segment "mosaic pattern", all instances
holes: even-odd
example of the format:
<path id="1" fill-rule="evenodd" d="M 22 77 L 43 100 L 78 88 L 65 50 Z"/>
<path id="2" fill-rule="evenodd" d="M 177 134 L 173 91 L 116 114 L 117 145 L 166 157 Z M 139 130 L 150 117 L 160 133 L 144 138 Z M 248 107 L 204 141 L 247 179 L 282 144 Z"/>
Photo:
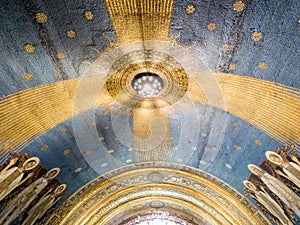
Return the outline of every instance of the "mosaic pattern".
<path id="1" fill-rule="evenodd" d="M 278 0 L 274 0 L 267 3 L 263 1 L 199 1 L 187 2 L 183 0 L 165 1 L 150 1 L 146 6 L 144 1 L 65 1 L 60 2 L 59 7 L 57 1 L 36 0 L 5 4 L 1 6 L 2 19 L 0 23 L 2 59 L 0 74 L 0 113 L 1 117 L 0 130 L 0 138 L 1 160 L 7 159 L 7 149 L 30 151 L 35 155 L 41 155 L 45 162 L 69 168 L 70 174 L 63 173 L 61 177 L 70 183 L 72 192 L 97 175 L 85 161 L 82 155 L 92 158 L 97 151 L 95 146 L 86 146 L 78 151 L 77 140 L 88 142 L 91 138 L 87 132 L 72 133 L 72 124 L 65 132 L 61 130 L 75 114 L 85 112 L 92 107 L 103 106 L 109 111 L 115 110 L 110 104 L 113 99 L 108 92 L 96 93 L 97 85 L 87 82 L 81 86 L 87 65 L 99 56 L 110 56 L 106 53 L 115 50 L 122 46 L 144 40 L 162 40 L 182 49 L 197 56 L 197 63 L 201 69 L 197 76 L 189 77 L 186 95 L 191 101 L 220 108 L 222 113 L 205 113 L 198 107 L 203 123 L 199 132 L 199 144 L 192 143 L 187 148 L 194 152 L 193 159 L 187 162 L 182 155 L 175 155 L 172 160 L 204 169 L 231 184 L 240 191 L 241 180 L 249 173 L 237 166 L 248 161 L 258 162 L 265 150 L 277 145 L 294 143 L 299 152 L 299 56 L 299 1 L 292 1 L 288 4 Z M 112 133 L 113 127 L 111 123 L 105 132 L 94 138 L 104 145 L 109 154 L 120 158 L 123 164 L 135 162 L 133 146 L 120 147 L 123 141 Z M 216 81 L 213 86 L 219 89 L 220 103 L 211 101 L 215 91 L 209 92 L 212 87 L 194 78 L 201 78 L 203 71 L 210 71 L 206 75 Z M 80 104 L 74 111 L 73 104 L 79 93 L 88 90 L 95 91 L 90 95 L 83 95 L 81 99 L 97 96 L 97 101 Z M 176 132 L 185 126 L 176 122 L 176 114 L 169 114 L 173 124 L 170 131 L 177 141 L 179 136 Z M 98 166 L 100 174 L 112 168 L 110 162 L 99 162 Z M 97 122 L 78 118 L 82 123 L 86 122 L 87 127 L 95 128 L 99 126 Z M 222 121 L 225 126 L 214 127 L 214 121 Z M 187 141 L 191 133 L 181 135 Z M 190 127 L 196 126 L 194 121 L 188 121 Z M 83 168 L 79 173 L 75 173 L 76 168 Z M 230 112 L 230 121 L 224 115 Z M 179 150 L 176 145 L 171 147 L 175 151 Z M 75 166 L 73 161 L 80 162 Z M 131 115 L 127 111 L 122 114 Z"/>
<path id="2" fill-rule="evenodd" d="M 151 196 L 164 202 L 165 200 L 183 205 L 192 204 L 197 207 L 191 207 L 191 210 L 203 215 L 209 220 L 215 224 L 229 224 L 233 223 L 250 224 L 270 224 L 248 201 L 228 186 L 217 179 L 207 174 L 191 168 L 172 164 L 155 163 L 148 163 L 125 167 L 108 174 L 104 177 L 100 177 L 94 180 L 78 191 L 65 202 L 51 217 L 47 224 L 73 224 L 77 222 L 81 224 L 104 224 L 115 214 L 116 210 L 120 212 L 122 207 L 116 207 L 124 202 L 133 204 L 143 198 L 151 200 Z M 158 172 L 162 174 L 163 183 L 153 183 L 147 179 L 146 174 L 151 174 L 151 172 Z M 201 191 L 190 195 L 193 190 Z M 89 215 L 88 217 L 81 217 L 82 214 Z"/>

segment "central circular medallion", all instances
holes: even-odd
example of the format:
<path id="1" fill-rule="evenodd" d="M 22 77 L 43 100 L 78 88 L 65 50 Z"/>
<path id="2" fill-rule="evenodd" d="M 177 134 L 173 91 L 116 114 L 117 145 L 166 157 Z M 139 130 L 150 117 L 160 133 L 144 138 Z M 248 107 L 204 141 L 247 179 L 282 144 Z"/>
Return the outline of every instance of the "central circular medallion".
<path id="1" fill-rule="evenodd" d="M 111 97 L 112 97 L 119 103 L 136 108 L 154 108 L 152 107 L 160 108 L 165 107 L 165 104 L 159 104 L 163 101 L 168 105 L 176 102 L 184 96 L 188 87 L 188 78 L 187 74 L 181 65 L 173 58 L 167 54 L 160 52 L 151 50 L 143 51 L 134 51 L 122 56 L 121 58 L 114 62 L 110 69 L 106 83 L 106 87 Z"/>
<path id="2" fill-rule="evenodd" d="M 137 94 L 144 98 L 149 98 L 157 96 L 162 89 L 163 87 L 163 81 L 161 77 L 154 73 L 147 72 L 143 72 L 136 75 L 133 79 L 131 83 L 132 88 L 137 92 Z"/>

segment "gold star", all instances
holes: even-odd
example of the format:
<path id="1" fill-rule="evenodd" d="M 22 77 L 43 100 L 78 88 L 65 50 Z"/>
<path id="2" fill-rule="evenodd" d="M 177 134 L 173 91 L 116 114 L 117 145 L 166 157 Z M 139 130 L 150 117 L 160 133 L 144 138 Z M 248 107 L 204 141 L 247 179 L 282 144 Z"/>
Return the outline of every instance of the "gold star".
<path id="1" fill-rule="evenodd" d="M 232 165 L 231 165 L 227 163 L 225 165 L 228 169 L 232 169 Z"/>
<path id="2" fill-rule="evenodd" d="M 102 168 L 107 166 L 109 164 L 106 163 L 105 163 L 101 164 L 101 166 Z"/>
<path id="3" fill-rule="evenodd" d="M 233 5 L 234 10 L 238 12 L 241 12 L 243 9 L 244 11 L 245 5 L 241 0 L 237 0 L 239 1 L 236 1 Z"/>
<path id="4" fill-rule="evenodd" d="M 207 133 L 203 132 L 201 134 L 202 137 L 206 137 L 207 135 Z"/>
<path id="5" fill-rule="evenodd" d="M 25 73 L 23 76 L 23 79 L 26 80 L 32 80 L 33 79 L 33 75 L 29 73 Z"/>
<path id="6" fill-rule="evenodd" d="M 262 144 L 262 143 L 259 139 L 255 139 L 254 142 L 255 144 L 261 146 Z"/>
<path id="7" fill-rule="evenodd" d="M 67 31 L 67 37 L 71 39 L 74 39 L 76 36 L 76 32 L 74 30 L 71 30 Z"/>
<path id="8" fill-rule="evenodd" d="M 48 149 L 48 145 L 46 144 L 40 147 L 41 152 L 42 151 L 46 151 Z"/>
<path id="9" fill-rule="evenodd" d="M 34 45 L 30 44 L 25 44 L 24 47 L 25 52 L 30 53 L 34 53 L 36 49 L 36 47 Z"/>
<path id="10" fill-rule="evenodd" d="M 92 154 L 92 150 L 86 150 L 85 155 L 89 155 Z"/>
<path id="11" fill-rule="evenodd" d="M 187 14 L 193 14 L 195 11 L 195 7 L 192 5 L 188 5 L 186 9 Z"/>
<path id="12" fill-rule="evenodd" d="M 219 148 L 215 146 L 212 148 L 214 151 L 219 151 Z"/>
<path id="13" fill-rule="evenodd" d="M 45 13 L 41 12 L 36 14 L 36 19 L 38 23 L 45 23 L 47 20 L 47 15 Z"/>
<path id="14" fill-rule="evenodd" d="M 80 167 L 75 169 L 75 173 L 80 173 L 82 170 L 82 168 Z"/>
<path id="15" fill-rule="evenodd" d="M 60 131 L 64 133 L 68 130 L 66 129 L 68 128 L 64 127 L 63 128 L 62 127 Z"/>
<path id="16" fill-rule="evenodd" d="M 261 70 L 267 70 L 268 68 L 268 64 L 265 62 L 261 62 L 258 64 L 258 68 Z"/>
<path id="17" fill-rule="evenodd" d="M 228 51 L 230 48 L 231 47 L 227 44 L 223 44 L 221 47 L 223 51 Z"/>
<path id="18" fill-rule="evenodd" d="M 230 64 L 229 66 L 229 70 L 236 70 L 236 64 Z"/>
<path id="19" fill-rule="evenodd" d="M 63 154 L 66 155 L 70 154 L 71 149 L 70 151 L 70 149 L 65 149 L 67 150 L 64 150 Z"/>
<path id="20" fill-rule="evenodd" d="M 216 29 L 216 24 L 214 23 L 209 23 L 207 27 L 209 31 L 210 29 L 211 31 Z"/>
<path id="21" fill-rule="evenodd" d="M 253 34 L 252 32 L 251 39 L 254 41 L 258 41 L 262 40 L 262 33 L 260 32 L 254 32 Z"/>
<path id="22" fill-rule="evenodd" d="M 58 79 L 62 77 L 60 73 L 55 73 L 54 76 L 54 78 Z"/>
<path id="23" fill-rule="evenodd" d="M 89 20 L 93 20 L 94 16 L 92 12 L 90 11 L 86 11 L 84 15 L 86 19 L 86 20 L 91 21 Z"/>
<path id="24" fill-rule="evenodd" d="M 61 52 L 60 51 L 57 55 L 58 60 L 59 59 L 61 59 L 65 58 L 65 54 Z"/>
<path id="25" fill-rule="evenodd" d="M 236 121 L 235 121 L 231 124 L 235 127 L 239 126 L 239 123 Z"/>
<path id="26" fill-rule="evenodd" d="M 235 144 L 234 147 L 235 150 L 241 150 L 241 147 L 240 146 Z"/>
<path id="27" fill-rule="evenodd" d="M 84 136 L 84 134 L 80 134 L 76 137 L 81 138 L 85 137 Z"/>

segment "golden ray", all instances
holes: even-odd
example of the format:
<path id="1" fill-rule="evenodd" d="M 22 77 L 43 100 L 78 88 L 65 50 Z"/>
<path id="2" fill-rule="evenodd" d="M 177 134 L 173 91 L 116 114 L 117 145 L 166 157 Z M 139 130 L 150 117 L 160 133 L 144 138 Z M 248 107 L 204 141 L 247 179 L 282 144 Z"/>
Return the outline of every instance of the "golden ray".
<path id="1" fill-rule="evenodd" d="M 148 40 L 159 40 L 164 41 L 168 40 L 168 34 L 169 30 L 173 4 L 173 0 L 106 0 L 106 4 L 117 35 L 119 45 L 127 44 L 133 42 Z"/>
<path id="2" fill-rule="evenodd" d="M 161 100 L 156 100 L 153 102 L 148 102 L 147 98 L 142 104 L 152 104 L 144 108 L 133 108 L 133 145 L 134 147 L 133 154 L 136 159 L 135 161 L 162 161 L 167 160 L 168 152 L 172 146 L 172 142 L 170 129 L 168 117 L 167 112 L 162 108 L 157 107 L 157 106 Z"/>
<path id="3" fill-rule="evenodd" d="M 245 76 L 230 74 L 212 73 L 212 75 L 217 81 L 221 90 L 225 107 L 220 106 L 218 107 L 259 128 L 272 137 L 283 143 L 300 145 L 300 93 L 298 89 L 286 86 L 276 83 L 257 79 Z M 200 87 L 194 84 L 194 88 L 192 91 L 188 91 L 187 94 L 193 101 L 201 100 L 202 93 Z M 201 95 L 197 96 L 199 92 Z"/>
<path id="4" fill-rule="evenodd" d="M 106 89 L 101 89 L 103 90 L 96 95 L 99 96 L 92 106 L 86 103 L 94 93 L 86 91 L 81 99 L 77 97 L 77 105 L 81 105 L 81 108 L 74 108 L 74 101 L 79 85 L 82 79 L 71 80 L 53 83 L 25 90 L 0 99 L 0 115 L 1 119 L 0 128 L 0 155 L 5 154 L 9 149 L 14 148 L 15 150 L 19 150 L 33 139 L 59 124 L 70 118 L 76 114 L 89 108 L 96 105 L 100 106 L 112 102 L 112 100 Z M 86 90 L 91 90 L 95 89 L 91 81 L 89 85 L 85 85 Z"/>

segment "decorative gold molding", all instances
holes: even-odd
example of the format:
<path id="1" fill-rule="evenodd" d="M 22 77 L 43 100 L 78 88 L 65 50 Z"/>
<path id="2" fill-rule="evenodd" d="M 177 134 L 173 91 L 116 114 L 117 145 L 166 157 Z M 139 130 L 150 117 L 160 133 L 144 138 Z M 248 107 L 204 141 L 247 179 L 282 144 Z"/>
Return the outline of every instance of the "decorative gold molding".
<path id="1" fill-rule="evenodd" d="M 136 200 L 133 204 L 128 205 L 125 210 L 118 210 L 114 213 L 111 213 L 111 218 L 104 225 L 115 225 L 121 223 L 125 224 L 131 221 L 136 221 L 137 218 L 136 213 L 138 210 L 139 214 L 138 216 L 141 220 L 144 216 L 156 214 L 168 214 L 174 218 L 179 218 L 186 221 L 188 224 L 186 225 L 197 224 L 202 224 L 207 221 L 204 217 L 208 217 L 208 220 L 213 221 L 215 218 L 209 218 L 210 214 L 205 214 L 205 212 L 201 213 L 201 215 L 198 213 L 194 213 L 196 212 L 190 209 L 195 208 L 190 204 L 186 204 L 187 206 L 183 205 L 187 202 L 178 201 L 178 203 L 172 199 L 172 201 L 166 198 L 162 200 L 152 199 L 156 197 L 149 197 L 141 199 Z"/>
<path id="2" fill-rule="evenodd" d="M 193 168 L 169 163 L 144 163 L 123 167 L 97 178 L 86 185 L 79 190 L 66 201 L 51 217 L 47 224 L 73 225 L 77 224 L 84 225 L 103 224 L 113 216 L 134 205 L 138 202 L 151 198 L 162 201 L 174 202 L 190 208 L 194 213 L 199 213 L 204 217 L 209 218 L 216 224 L 258 224 L 270 224 L 257 210 L 252 204 L 230 187 L 216 178 L 210 175 Z M 154 181 L 152 174 L 157 173 L 161 174 L 160 176 L 156 175 Z"/>

